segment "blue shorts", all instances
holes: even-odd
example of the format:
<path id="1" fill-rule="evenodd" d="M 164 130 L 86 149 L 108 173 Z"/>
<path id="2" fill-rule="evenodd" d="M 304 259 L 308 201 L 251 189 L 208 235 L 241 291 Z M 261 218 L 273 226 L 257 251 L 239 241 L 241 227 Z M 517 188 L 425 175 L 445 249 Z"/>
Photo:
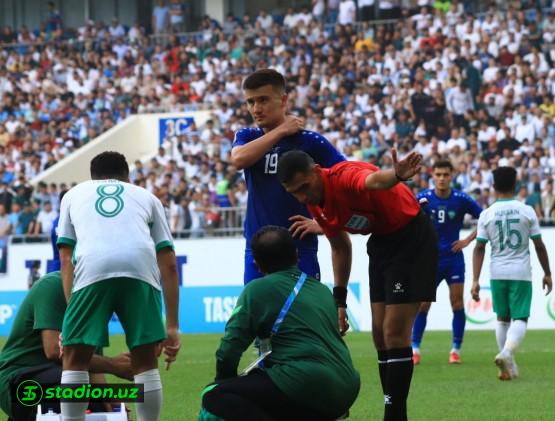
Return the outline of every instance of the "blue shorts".
<path id="1" fill-rule="evenodd" d="M 298 250 L 298 254 L 299 260 L 298 264 L 300 269 L 308 275 L 320 281 L 320 269 L 317 257 L 317 251 L 309 250 Z M 245 260 L 244 283 L 245 285 L 251 281 L 258 278 L 263 277 L 256 267 L 252 253 L 252 250 L 246 248 L 245 253 Z"/>
<path id="2" fill-rule="evenodd" d="M 451 257 L 445 258 L 440 257 L 439 261 L 437 274 L 436 279 L 436 285 L 438 286 L 444 279 L 448 285 L 459 283 L 464 283 L 465 277 L 465 267 L 464 256 L 461 252 L 456 255 Z"/>

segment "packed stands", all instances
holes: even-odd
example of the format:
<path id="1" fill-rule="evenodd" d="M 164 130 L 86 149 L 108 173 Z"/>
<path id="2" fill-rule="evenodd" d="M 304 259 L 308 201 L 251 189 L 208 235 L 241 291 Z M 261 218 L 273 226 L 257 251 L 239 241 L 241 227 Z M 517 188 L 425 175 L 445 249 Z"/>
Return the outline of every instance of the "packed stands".
<path id="1" fill-rule="evenodd" d="M 385 168 L 392 164 L 388 151 L 394 145 L 402 155 L 414 149 L 424 155 L 426 165 L 412 183 L 415 192 L 430 187 L 430 165 L 440 157 L 449 157 L 456 169 L 455 184 L 486 206 L 492 203 L 492 170 L 501 165 L 511 165 L 519 170 L 518 198 L 532 206 L 543 220 L 555 217 L 553 178 L 555 174 L 555 17 L 552 9 L 519 9 L 511 4 L 507 10 L 492 9 L 475 16 L 459 2 L 440 2 L 412 10 L 380 10 L 379 16 L 394 19 L 373 21 L 374 9 L 353 10 L 354 1 L 340 1 L 336 10 L 323 9 L 322 1 L 314 1 L 313 9 L 289 10 L 282 16 L 272 16 L 263 11 L 257 16 L 238 18 L 229 14 L 223 23 L 206 16 L 198 33 L 172 33 L 172 28 L 159 28 L 152 36 L 136 25 L 127 29 L 114 20 L 110 25 L 89 21 L 79 28 L 63 28 L 61 18 L 34 31 L 25 27 L 0 30 L 0 235 L 47 234 L 58 209 L 59 193 L 71 186 L 40 184 L 33 190 L 30 179 L 132 114 L 200 109 L 211 109 L 213 119 L 203 127 L 192 126 L 186 134 L 166 140 L 158 155 L 147 161 L 135 163 L 131 181 L 154 192 L 168 208 L 173 231 L 199 237 L 216 228 L 240 228 L 247 192 L 241 176 L 228 162 L 235 131 L 253 122 L 241 98 L 242 77 L 257 68 L 272 67 L 287 77 L 291 112 L 306 117 L 306 128 L 324 134 L 348 159 L 369 161 Z"/>

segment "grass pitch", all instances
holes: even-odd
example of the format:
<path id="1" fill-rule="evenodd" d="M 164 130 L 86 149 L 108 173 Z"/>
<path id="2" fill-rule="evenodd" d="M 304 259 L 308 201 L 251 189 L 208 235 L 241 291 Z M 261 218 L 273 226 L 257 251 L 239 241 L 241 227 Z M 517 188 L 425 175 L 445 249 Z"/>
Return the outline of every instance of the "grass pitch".
<path id="1" fill-rule="evenodd" d="M 555 413 L 555 330 L 529 331 L 516 358 L 520 368 L 520 378 L 507 382 L 501 382 L 496 378 L 497 370 L 493 362 L 497 349 L 493 332 L 467 331 L 462 353 L 463 365 L 454 366 L 447 363 L 451 339 L 451 332 L 426 332 L 422 346 L 422 364 L 415 367 L 409 400 L 409 420 L 414 421 L 446 420 L 467 421 L 513 420 L 525 421 L 552 420 Z M 220 335 L 182 335 L 182 351 L 178 360 L 169 371 L 161 370 L 164 387 L 163 421 L 196 420 L 200 406 L 200 393 L 204 386 L 213 379 L 215 366 L 214 354 L 219 342 Z M 349 333 L 346 338 L 356 367 L 361 374 L 362 385 L 359 397 L 351 409 L 350 421 L 382 420 L 383 400 L 378 376 L 376 355 L 368 333 Z M 112 336 L 110 348 L 105 350 L 105 355 L 112 355 L 125 350 L 124 337 Z M 254 350 L 248 350 L 242 365 L 254 359 Z M 0 338 L 0 347 L 4 344 L 6 338 Z"/>

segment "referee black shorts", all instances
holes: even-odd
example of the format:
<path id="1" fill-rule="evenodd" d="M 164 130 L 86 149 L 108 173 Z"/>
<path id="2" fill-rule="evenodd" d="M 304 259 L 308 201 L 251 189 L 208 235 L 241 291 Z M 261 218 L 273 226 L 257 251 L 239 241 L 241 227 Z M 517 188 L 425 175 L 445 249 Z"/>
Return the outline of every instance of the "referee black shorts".
<path id="1" fill-rule="evenodd" d="M 371 235 L 366 247 L 369 258 L 370 301 L 374 303 L 382 302 L 386 304 L 402 304 L 426 301 L 435 301 L 436 291 L 436 276 L 438 261 L 438 241 L 436 231 L 429 217 L 422 211 L 404 227 L 393 233 L 385 235 Z"/>

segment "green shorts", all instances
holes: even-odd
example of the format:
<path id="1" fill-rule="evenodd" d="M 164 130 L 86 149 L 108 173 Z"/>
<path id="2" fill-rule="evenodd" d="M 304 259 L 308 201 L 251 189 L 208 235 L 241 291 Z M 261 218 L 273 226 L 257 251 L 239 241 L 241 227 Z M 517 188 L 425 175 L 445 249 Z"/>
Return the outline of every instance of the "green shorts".
<path id="1" fill-rule="evenodd" d="M 64 346 L 80 344 L 105 347 L 109 345 L 108 323 L 114 312 L 118 317 L 126 336 L 126 342 L 129 349 L 143 345 L 162 341 L 166 339 L 166 332 L 162 316 L 161 292 L 144 281 L 130 278 L 110 278 L 90 285 L 72 293 L 64 317 L 62 329 L 63 342 Z"/>
<path id="2" fill-rule="evenodd" d="M 530 314 L 532 295 L 532 285 L 530 281 L 504 280 L 491 280 L 491 289 L 493 304 L 493 308 L 498 317 L 516 319 L 528 318 Z"/>

